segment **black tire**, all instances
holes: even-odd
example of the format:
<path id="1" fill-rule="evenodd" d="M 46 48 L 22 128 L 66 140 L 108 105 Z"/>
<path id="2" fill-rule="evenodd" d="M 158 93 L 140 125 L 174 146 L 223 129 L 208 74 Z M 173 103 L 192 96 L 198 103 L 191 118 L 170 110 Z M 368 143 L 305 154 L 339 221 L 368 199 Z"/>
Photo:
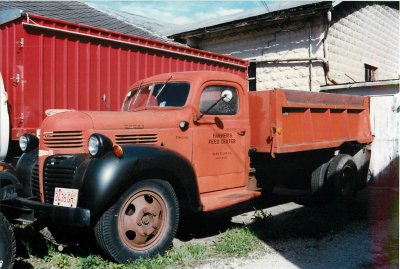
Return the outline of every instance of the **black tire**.
<path id="1" fill-rule="evenodd" d="M 351 200 L 354 196 L 356 191 L 357 181 L 358 177 L 356 164 L 351 156 L 346 154 L 339 154 L 333 158 L 330 162 L 327 174 L 327 178 L 328 182 L 331 187 L 334 196 L 340 200 L 347 201 Z"/>
<path id="2" fill-rule="evenodd" d="M 126 263 L 135 259 L 149 257 L 164 253 L 166 249 L 170 247 L 177 230 L 179 221 L 179 206 L 177 197 L 172 187 L 168 182 L 157 179 L 150 179 L 138 182 L 133 185 L 127 190 L 123 194 L 112 206 L 105 211 L 100 219 L 94 227 L 95 236 L 99 245 L 107 255 L 120 263 Z"/>
<path id="3" fill-rule="evenodd" d="M 9 269 L 13 268 L 16 252 L 16 243 L 14 234 L 13 230 L 11 226 L 3 214 L 0 213 L 0 268 L 3 269 Z"/>
<path id="4" fill-rule="evenodd" d="M 321 165 L 315 170 L 313 172 L 311 176 L 311 192 L 313 195 L 317 195 L 322 194 L 326 186 L 326 178 L 329 165 L 329 162 L 325 163 L 324 163 Z"/>

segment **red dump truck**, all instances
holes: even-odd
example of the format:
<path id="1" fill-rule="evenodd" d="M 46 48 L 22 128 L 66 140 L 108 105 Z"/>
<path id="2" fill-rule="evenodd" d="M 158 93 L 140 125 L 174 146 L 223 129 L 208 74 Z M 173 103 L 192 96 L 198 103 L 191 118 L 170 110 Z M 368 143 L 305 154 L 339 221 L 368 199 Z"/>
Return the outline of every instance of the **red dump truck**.
<path id="1" fill-rule="evenodd" d="M 123 263 L 135 258 L 152 256 L 164 252 L 174 238 L 181 215 L 225 209 L 253 199 L 271 191 L 274 185 L 283 185 L 295 188 L 309 188 L 312 193 L 334 198 L 350 199 L 366 182 L 364 171 L 369 159 L 366 147 L 372 140 L 369 119 L 369 99 L 366 97 L 284 90 L 271 90 L 256 92 L 247 92 L 247 80 L 227 72 L 199 71 L 170 73 L 154 76 L 137 82 L 128 91 L 120 112 L 71 111 L 56 113 L 46 118 L 40 127 L 40 139 L 30 134 L 21 136 L 20 145 L 24 153 L 17 164 L 16 175 L 23 188 L 18 192 L 22 198 L 13 199 L 13 206 L 34 210 L 35 218 L 49 219 L 57 225 L 86 226 L 94 230 L 98 244 L 110 258 Z"/>
<path id="2" fill-rule="evenodd" d="M 47 109 L 66 109 L 118 111 L 125 95 L 126 89 L 135 82 L 149 76 L 169 72 L 201 70 L 231 72 L 245 78 L 247 74 L 247 61 L 209 52 L 110 31 L 74 23 L 21 12 L 19 9 L 0 10 L 0 160 L 11 161 L 13 157 L 20 155 L 18 140 L 21 134 L 28 133 L 36 135 Z M 104 94 L 107 98 L 106 104 L 101 100 Z"/>

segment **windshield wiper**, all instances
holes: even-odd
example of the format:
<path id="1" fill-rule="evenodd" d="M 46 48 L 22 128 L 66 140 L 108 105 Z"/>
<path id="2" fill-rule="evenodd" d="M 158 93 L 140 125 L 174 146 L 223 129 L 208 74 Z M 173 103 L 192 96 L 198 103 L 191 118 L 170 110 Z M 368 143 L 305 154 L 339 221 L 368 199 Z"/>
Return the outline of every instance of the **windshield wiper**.
<path id="1" fill-rule="evenodd" d="M 143 79 L 140 84 L 136 94 L 135 97 L 134 101 L 133 101 L 129 107 L 129 108 L 133 105 L 134 105 L 142 89 Z"/>
<path id="2" fill-rule="evenodd" d="M 161 93 L 164 89 L 167 83 L 172 79 L 172 75 L 170 75 L 170 76 L 164 83 L 160 89 L 155 97 L 157 100 L 157 98 Z"/>

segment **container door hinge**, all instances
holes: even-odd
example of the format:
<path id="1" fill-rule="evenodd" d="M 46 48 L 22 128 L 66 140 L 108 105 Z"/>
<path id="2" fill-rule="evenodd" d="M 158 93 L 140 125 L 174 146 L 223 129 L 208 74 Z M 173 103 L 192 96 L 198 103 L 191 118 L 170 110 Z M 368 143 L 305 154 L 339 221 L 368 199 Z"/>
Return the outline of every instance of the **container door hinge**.
<path id="1" fill-rule="evenodd" d="M 11 78 L 9 79 L 11 79 L 14 86 L 16 86 L 20 83 L 21 79 L 20 74 L 16 74 L 16 76 Z"/>
<path id="2" fill-rule="evenodd" d="M 19 48 L 23 48 L 24 46 L 24 38 L 21 38 L 20 41 L 18 41 L 15 43 L 21 47 Z"/>
<path id="3" fill-rule="evenodd" d="M 24 122 L 24 113 L 21 113 L 19 117 L 17 119 L 19 123 L 19 124 L 23 124 Z"/>

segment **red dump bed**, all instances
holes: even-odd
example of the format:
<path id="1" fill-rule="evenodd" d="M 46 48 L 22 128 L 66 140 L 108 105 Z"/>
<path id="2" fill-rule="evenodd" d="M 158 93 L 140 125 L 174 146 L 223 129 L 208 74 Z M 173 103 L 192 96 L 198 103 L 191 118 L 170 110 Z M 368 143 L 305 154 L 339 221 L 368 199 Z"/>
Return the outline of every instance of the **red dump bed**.
<path id="1" fill-rule="evenodd" d="M 249 92 L 249 98 L 251 133 L 251 146 L 261 152 L 283 153 L 337 147 L 346 142 L 355 141 L 362 143 L 368 143 L 372 141 L 371 131 L 369 119 L 369 98 L 365 97 L 324 93 L 307 92 L 288 90 L 267 90 L 269 91 Z"/>

